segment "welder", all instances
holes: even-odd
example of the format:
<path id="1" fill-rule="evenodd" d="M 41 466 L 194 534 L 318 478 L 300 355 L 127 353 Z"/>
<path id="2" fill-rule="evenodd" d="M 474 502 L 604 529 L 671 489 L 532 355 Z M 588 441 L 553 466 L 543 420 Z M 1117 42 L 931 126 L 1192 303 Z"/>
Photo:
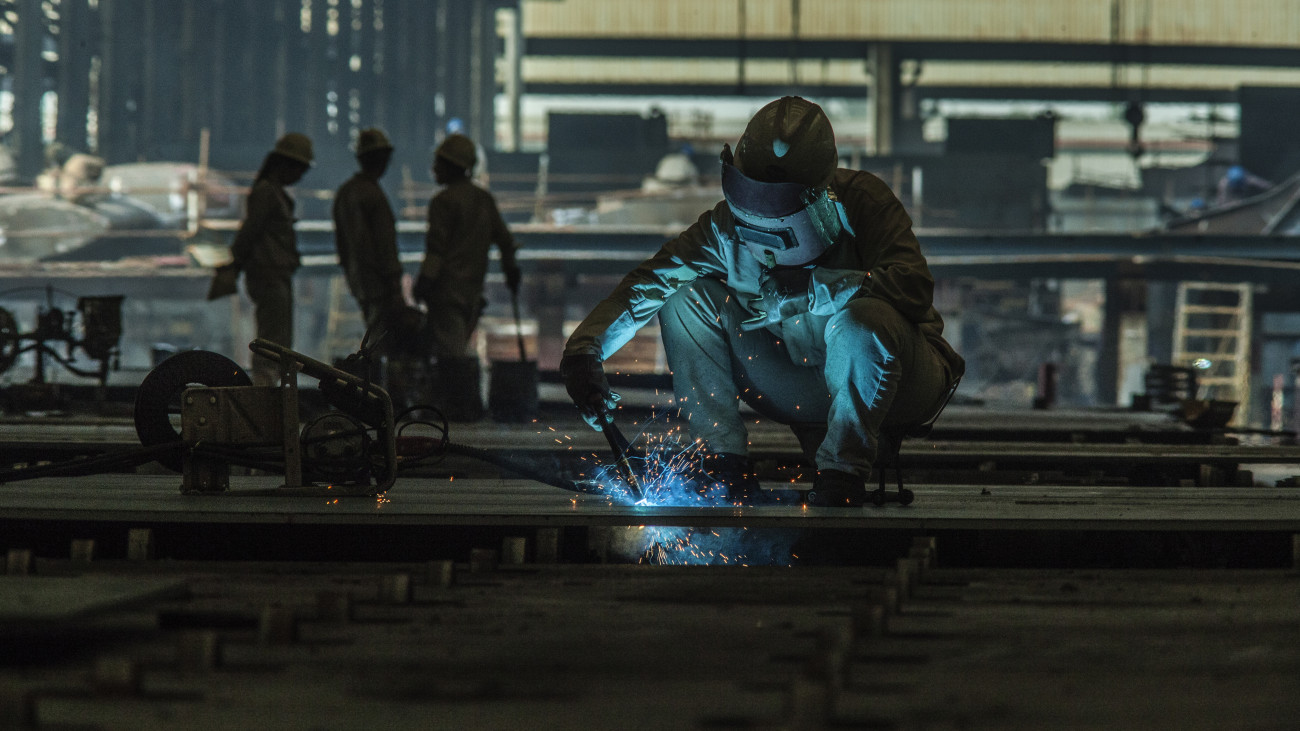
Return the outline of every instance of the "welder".
<path id="1" fill-rule="evenodd" d="M 568 340 L 561 366 L 568 392 L 586 421 L 598 430 L 611 421 L 619 396 L 611 390 L 602 364 L 657 314 L 677 405 L 693 437 L 705 444 L 704 468 L 713 481 L 726 485 L 731 501 L 748 504 L 761 501 L 740 408 L 742 401 L 766 418 L 791 426 L 808 453 L 815 453 L 814 505 L 859 506 L 866 500 L 865 481 L 877 456 L 881 432 L 925 423 L 941 410 L 965 363 L 942 336 L 943 322 L 932 302 L 934 281 L 902 204 L 877 176 L 840 167 L 831 123 L 819 105 L 795 96 L 765 104 L 750 120 L 733 153 L 725 144 L 721 157 L 723 200 L 636 268 L 583 321 Z"/>

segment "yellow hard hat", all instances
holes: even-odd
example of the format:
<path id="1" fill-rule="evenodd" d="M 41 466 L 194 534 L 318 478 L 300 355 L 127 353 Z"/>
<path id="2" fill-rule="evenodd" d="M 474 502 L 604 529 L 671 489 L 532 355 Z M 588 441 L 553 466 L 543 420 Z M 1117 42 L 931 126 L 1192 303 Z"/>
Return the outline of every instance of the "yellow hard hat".
<path id="1" fill-rule="evenodd" d="M 369 128 L 360 131 L 357 136 L 355 155 L 360 156 L 372 151 L 379 150 L 392 150 L 393 146 L 383 131 L 377 128 Z"/>
<path id="2" fill-rule="evenodd" d="M 467 171 L 473 168 L 477 160 L 475 145 L 469 137 L 459 134 L 451 134 L 446 137 L 435 150 L 435 157 L 441 157 L 453 164 Z"/>
<path id="3" fill-rule="evenodd" d="M 310 138 L 300 133 L 293 132 L 283 135 L 276 143 L 272 152 L 288 158 L 309 165 L 314 161 L 312 142 Z"/>

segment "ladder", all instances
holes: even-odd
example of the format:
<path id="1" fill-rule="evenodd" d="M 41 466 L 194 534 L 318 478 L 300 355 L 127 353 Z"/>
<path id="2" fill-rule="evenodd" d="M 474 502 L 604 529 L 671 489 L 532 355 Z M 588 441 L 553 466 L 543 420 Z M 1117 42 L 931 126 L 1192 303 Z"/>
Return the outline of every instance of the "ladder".
<path id="1" fill-rule="evenodd" d="M 1252 328 L 1252 285 L 1246 283 L 1179 282 L 1174 316 L 1173 364 L 1195 369 L 1201 398 L 1237 402 L 1238 406 L 1232 423 L 1238 425 L 1248 423 L 1250 403 L 1250 355 Z"/>

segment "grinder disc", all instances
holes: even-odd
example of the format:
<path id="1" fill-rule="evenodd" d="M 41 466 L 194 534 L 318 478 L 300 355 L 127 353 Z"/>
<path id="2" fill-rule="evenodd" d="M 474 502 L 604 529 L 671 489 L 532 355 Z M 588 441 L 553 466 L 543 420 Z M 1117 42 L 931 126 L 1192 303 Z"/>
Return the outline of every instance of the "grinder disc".
<path id="1" fill-rule="evenodd" d="M 181 352 L 169 357 L 147 374 L 138 388 L 134 409 L 134 418 L 137 434 L 141 444 L 147 447 L 181 441 L 181 435 L 171 418 L 181 412 L 181 394 L 190 386 L 220 387 L 253 385 L 245 371 L 231 359 L 216 353 L 198 350 Z M 156 460 L 162 465 L 177 472 L 183 471 L 183 454 L 169 453 Z"/>

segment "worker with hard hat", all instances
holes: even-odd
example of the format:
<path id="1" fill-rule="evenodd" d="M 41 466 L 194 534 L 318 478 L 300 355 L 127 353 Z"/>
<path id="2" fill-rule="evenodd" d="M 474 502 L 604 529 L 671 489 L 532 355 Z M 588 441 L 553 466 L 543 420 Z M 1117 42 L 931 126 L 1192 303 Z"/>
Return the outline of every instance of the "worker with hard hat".
<path id="1" fill-rule="evenodd" d="M 293 299 L 292 276 L 301 263 L 293 224 L 295 204 L 286 188 L 299 181 L 313 163 L 313 152 L 311 139 L 300 133 L 288 133 L 281 137 L 265 158 L 247 197 L 245 216 L 232 244 L 233 265 L 243 273 L 247 292 L 254 305 L 257 337 L 292 348 L 293 332 Z M 279 365 L 274 361 L 254 355 L 252 377 L 256 385 L 273 385 L 279 382 Z"/>
<path id="2" fill-rule="evenodd" d="M 1215 204 L 1221 206 L 1236 202 L 1268 190 L 1273 185 L 1270 181 L 1252 173 L 1240 165 L 1231 165 L 1218 182 Z"/>
<path id="3" fill-rule="evenodd" d="M 336 191 L 332 208 L 337 253 L 349 287 L 363 313 L 368 329 L 374 329 L 391 316 L 400 312 L 406 305 L 401 283 L 403 273 L 398 254 L 395 216 L 388 198 L 379 181 L 387 170 L 394 148 L 382 130 L 372 128 L 359 131 L 354 151 L 360 169 Z"/>
<path id="4" fill-rule="evenodd" d="M 450 134 L 436 148 L 432 169 L 437 183 L 444 187 L 429 202 L 425 255 L 414 290 L 415 297 L 427 306 L 427 331 L 432 351 L 437 360 L 438 377 L 449 394 L 473 394 L 462 408 L 451 407 L 446 415 L 453 420 L 472 421 L 480 417 L 482 408 L 478 396 L 479 367 L 477 357 L 469 348 L 471 335 L 486 304 L 483 294 L 491 245 L 495 244 L 500 252 L 502 270 L 512 294 L 518 293 L 521 275 L 515 256 L 516 245 L 502 218 L 492 194 L 472 183 L 471 177 L 477 158 L 474 141 L 462 134 Z"/>
<path id="5" fill-rule="evenodd" d="M 568 340 L 561 366 L 568 391 L 586 420 L 598 429 L 610 422 L 619 397 L 610 388 L 602 364 L 657 314 L 677 405 L 694 438 L 705 444 L 704 470 L 738 503 L 753 503 L 762 496 L 747 451 L 748 437 L 739 409 L 742 400 L 768 419 L 791 425 L 808 452 L 815 452 L 814 505 L 858 506 L 866 499 L 865 481 L 876 459 L 882 429 L 923 424 L 939 412 L 964 369 L 964 362 L 942 337 L 943 322 L 932 303 L 934 281 L 901 203 L 877 176 L 840 167 L 830 120 L 818 105 L 798 97 L 785 97 L 762 107 L 748 123 L 734 153 L 725 145 L 721 158 L 724 200 L 635 269 L 583 321 Z"/>
<path id="6" fill-rule="evenodd" d="M 367 327 L 368 343 L 376 346 L 375 354 L 386 360 L 385 367 L 376 371 L 396 403 L 404 402 L 404 379 L 393 376 L 406 370 L 399 363 L 407 353 L 406 347 L 418 330 L 419 318 L 412 318 L 413 308 L 408 307 L 402 288 L 403 271 L 399 260 L 395 216 L 388 198 L 379 181 L 387 170 L 394 148 L 383 131 L 375 127 L 359 131 L 355 145 L 355 153 L 360 169 L 336 191 L 332 208 L 336 250 L 347 283 L 362 312 Z"/>

